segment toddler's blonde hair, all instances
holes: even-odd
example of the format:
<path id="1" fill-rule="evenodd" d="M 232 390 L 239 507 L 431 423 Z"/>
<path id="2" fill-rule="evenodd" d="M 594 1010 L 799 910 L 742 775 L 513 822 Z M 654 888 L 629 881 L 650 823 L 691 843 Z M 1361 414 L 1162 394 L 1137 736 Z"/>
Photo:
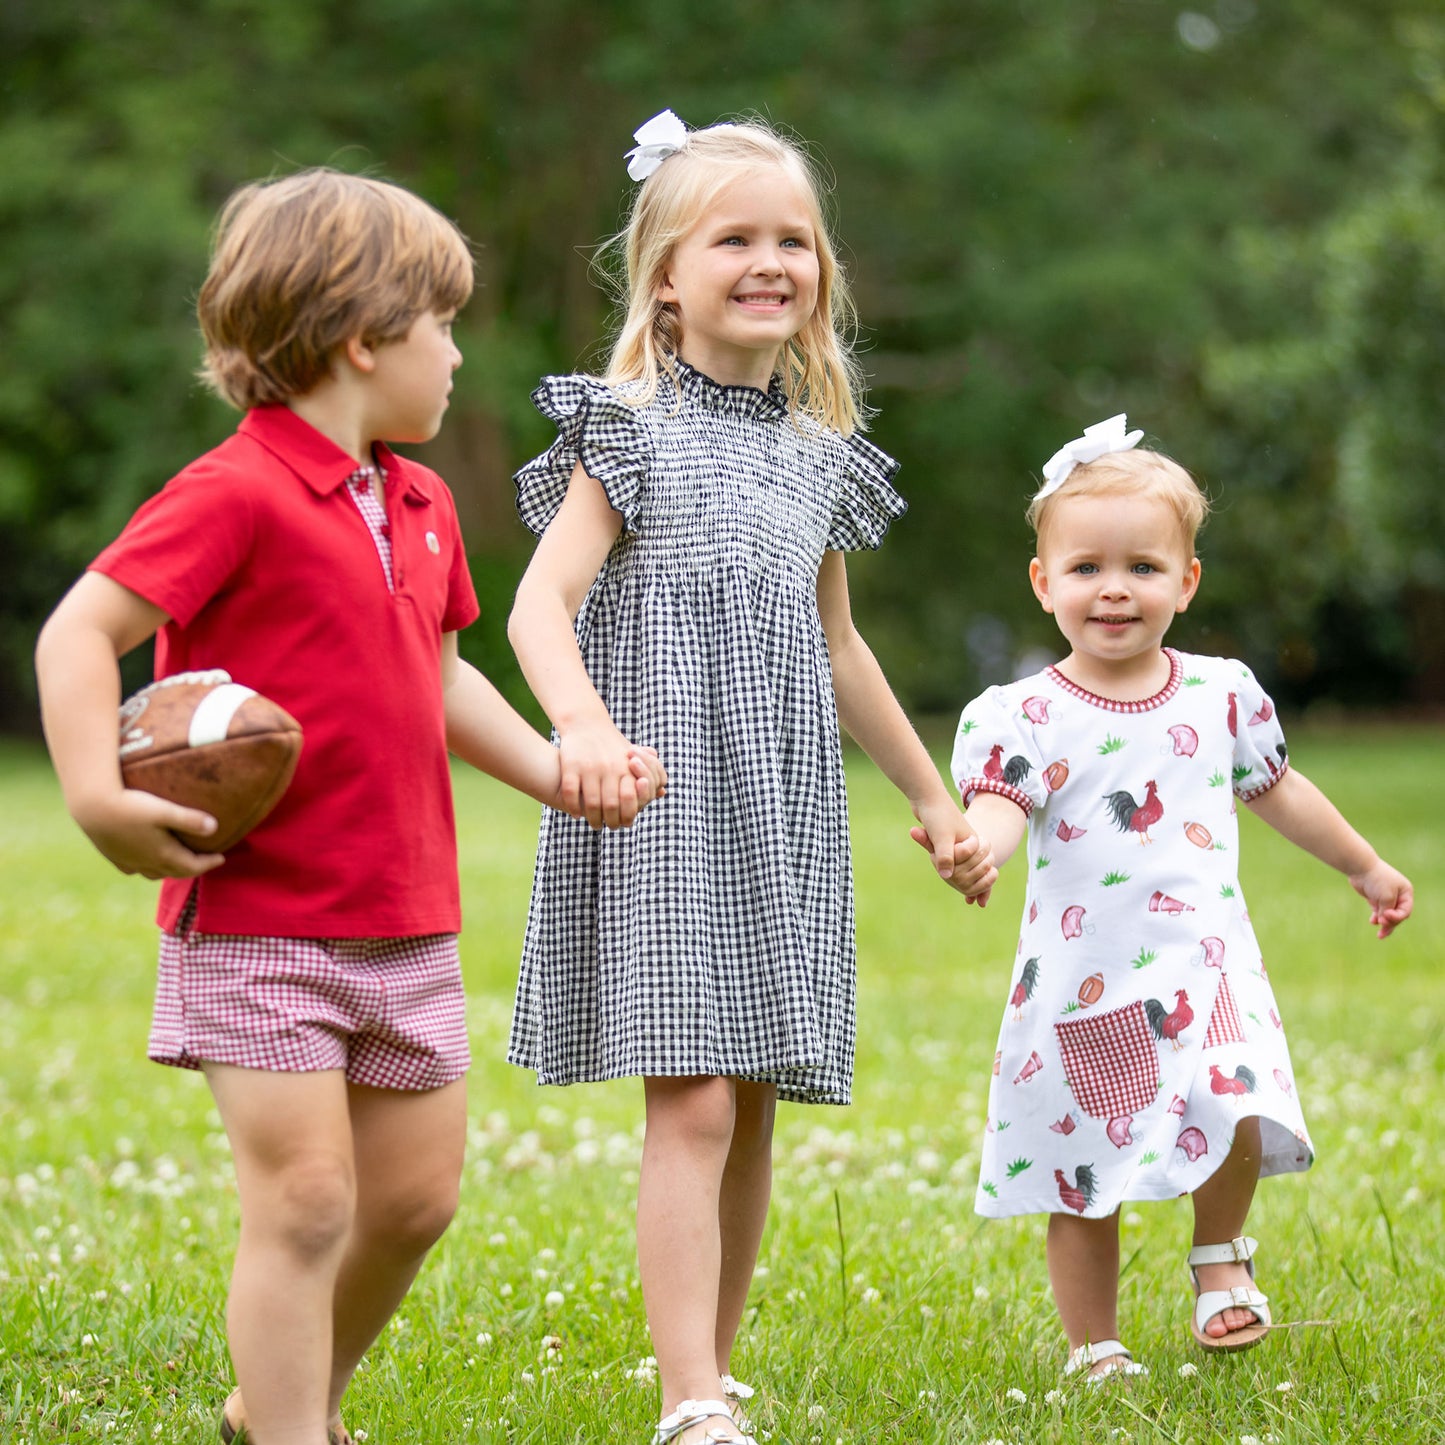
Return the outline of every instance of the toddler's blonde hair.
<path id="1" fill-rule="evenodd" d="M 623 314 L 604 379 L 611 384 L 642 381 L 642 388 L 629 392 L 629 399 L 641 405 L 655 396 L 660 372 L 671 372 L 683 340 L 677 311 L 658 297 L 674 249 L 726 187 L 751 171 L 770 166 L 781 169 L 802 195 L 815 234 L 819 276 L 817 304 L 807 323 L 784 345 L 779 360 L 780 381 L 792 412 L 847 435 L 863 427 L 862 376 L 850 349 L 857 317 L 823 212 L 824 186 L 816 168 L 802 147 L 757 119 L 690 131 L 681 149 L 666 158 L 637 189 L 624 230 L 602 249 L 603 259 L 612 248 L 622 249 L 626 268 L 620 298 Z"/>
<path id="2" fill-rule="evenodd" d="M 209 272 L 199 294 L 197 311 L 207 350 L 201 380 L 237 409 L 284 402 L 309 392 L 328 375 L 337 349 L 356 336 L 371 346 L 402 338 L 422 312 L 459 309 L 472 294 L 474 262 L 466 240 L 452 222 L 414 194 L 394 184 L 316 167 L 286 177 L 242 186 L 229 198 L 217 221 Z"/>
<path id="3" fill-rule="evenodd" d="M 1149 496 L 1165 501 L 1174 512 L 1187 556 L 1193 557 L 1198 533 L 1208 518 L 1211 503 L 1188 471 L 1164 454 L 1144 447 L 1125 451 L 1110 452 L 1089 463 L 1077 464 L 1059 488 L 1045 498 L 1034 497 L 1025 515 L 1042 547 L 1056 501 L 1077 496 Z"/>

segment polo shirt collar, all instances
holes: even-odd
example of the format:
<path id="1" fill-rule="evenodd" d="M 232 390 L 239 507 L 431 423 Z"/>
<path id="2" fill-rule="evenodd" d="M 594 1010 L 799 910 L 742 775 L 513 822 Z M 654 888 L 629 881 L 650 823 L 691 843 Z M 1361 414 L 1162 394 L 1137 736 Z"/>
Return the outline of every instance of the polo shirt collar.
<path id="1" fill-rule="evenodd" d="M 328 495 L 344 484 L 358 468 L 358 462 L 286 405 L 269 405 L 252 409 L 243 417 L 239 431 L 256 441 L 290 469 L 318 495 Z M 385 444 L 377 442 L 374 449 L 377 464 L 384 468 L 403 496 L 411 494 L 427 500 L 431 496 L 415 468 L 405 465 Z"/>

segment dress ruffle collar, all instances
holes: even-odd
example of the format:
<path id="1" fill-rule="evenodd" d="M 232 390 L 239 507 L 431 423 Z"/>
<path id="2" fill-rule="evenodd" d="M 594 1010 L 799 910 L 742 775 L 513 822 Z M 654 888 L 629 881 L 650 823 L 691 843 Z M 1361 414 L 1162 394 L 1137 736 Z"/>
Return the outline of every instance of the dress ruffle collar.
<path id="1" fill-rule="evenodd" d="M 788 404 L 779 378 L 773 377 L 767 392 L 753 386 L 721 384 L 676 356 L 668 358 L 675 369 L 677 389 L 683 399 L 717 412 L 766 420 L 782 420 L 788 416 Z M 662 373 L 662 384 L 666 385 L 667 373 L 665 368 Z"/>

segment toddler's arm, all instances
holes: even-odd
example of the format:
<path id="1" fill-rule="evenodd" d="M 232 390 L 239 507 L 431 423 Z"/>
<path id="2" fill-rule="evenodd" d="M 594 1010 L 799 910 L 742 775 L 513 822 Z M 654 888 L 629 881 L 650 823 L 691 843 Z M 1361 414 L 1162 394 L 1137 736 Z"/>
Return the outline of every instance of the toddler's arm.
<path id="1" fill-rule="evenodd" d="M 560 740 L 560 806 L 574 816 L 585 817 L 592 826 L 617 825 L 633 794 L 638 808 L 665 790 L 667 773 L 652 751 L 633 746 L 614 725 L 585 668 L 572 626 L 576 615 L 621 529 L 621 516 L 611 507 L 601 485 L 578 464 L 561 507 L 546 529 L 519 586 L 508 624 L 508 635 L 530 688 L 557 729 Z"/>
<path id="2" fill-rule="evenodd" d="M 922 835 L 938 875 L 972 901 L 986 896 L 997 875 L 991 856 L 970 827 L 893 694 L 876 659 L 852 622 L 843 554 L 828 551 L 818 573 L 818 603 L 828 645 L 840 723 L 908 799 Z"/>
<path id="3" fill-rule="evenodd" d="M 202 833 L 214 831 L 215 820 L 207 814 L 122 785 L 118 756 L 119 658 L 153 634 L 167 619 L 162 611 L 103 574 L 88 571 L 70 590 L 42 629 L 37 646 L 36 663 L 44 731 L 68 811 L 99 851 L 123 873 L 139 873 L 149 878 L 197 876 L 224 863 L 222 854 L 195 854 L 177 839 L 171 829 Z"/>
<path id="4" fill-rule="evenodd" d="M 1022 809 L 1008 798 L 993 793 L 979 792 L 968 807 L 965 816 L 979 840 L 981 852 L 986 852 L 997 873 L 1011 857 L 1026 831 L 1027 819 Z M 931 841 L 925 828 L 918 827 L 911 830 L 911 835 L 922 847 L 929 848 Z M 991 886 L 987 891 L 969 897 L 970 902 L 986 905 L 991 893 Z"/>
<path id="5" fill-rule="evenodd" d="M 1370 922 L 1378 927 L 1378 937 L 1383 939 L 1411 915 L 1414 891 L 1408 879 L 1380 858 L 1371 846 L 1348 822 L 1317 787 L 1291 766 L 1267 792 L 1248 802 L 1247 806 L 1285 838 L 1346 875 L 1353 888 L 1371 905 Z"/>

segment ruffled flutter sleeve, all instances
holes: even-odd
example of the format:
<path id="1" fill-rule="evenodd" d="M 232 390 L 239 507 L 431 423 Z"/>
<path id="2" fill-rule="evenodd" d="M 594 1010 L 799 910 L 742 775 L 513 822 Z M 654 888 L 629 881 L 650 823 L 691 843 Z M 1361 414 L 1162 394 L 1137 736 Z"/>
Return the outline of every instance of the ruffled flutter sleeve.
<path id="1" fill-rule="evenodd" d="M 1231 684 L 1227 700 L 1229 724 L 1234 735 L 1233 790 L 1241 801 L 1248 802 L 1271 789 L 1288 766 L 1284 737 L 1274 704 L 1248 667 L 1242 663 L 1235 663 L 1239 674 Z"/>
<path id="2" fill-rule="evenodd" d="M 863 437 L 855 435 L 841 441 L 843 452 L 843 475 L 826 544 L 829 550 L 845 551 L 878 548 L 892 520 L 906 512 L 907 504 L 893 487 L 892 480 L 898 470 L 898 462 Z"/>
<path id="3" fill-rule="evenodd" d="M 522 467 L 515 475 L 518 513 L 525 524 L 536 534 L 543 532 L 560 507 L 577 461 L 601 484 L 610 503 L 623 517 L 626 529 L 634 530 L 645 504 L 645 479 L 652 451 L 650 433 L 638 411 L 601 380 L 587 375 L 546 376 L 532 394 L 533 405 L 558 427 L 558 438 L 547 451 Z"/>
<path id="4" fill-rule="evenodd" d="M 994 792 L 1011 800 L 1027 815 L 1046 800 L 1045 763 L 1032 722 L 1018 702 L 1002 687 L 992 687 L 968 704 L 961 716 L 951 760 L 951 773 L 966 808 L 978 792 Z"/>

